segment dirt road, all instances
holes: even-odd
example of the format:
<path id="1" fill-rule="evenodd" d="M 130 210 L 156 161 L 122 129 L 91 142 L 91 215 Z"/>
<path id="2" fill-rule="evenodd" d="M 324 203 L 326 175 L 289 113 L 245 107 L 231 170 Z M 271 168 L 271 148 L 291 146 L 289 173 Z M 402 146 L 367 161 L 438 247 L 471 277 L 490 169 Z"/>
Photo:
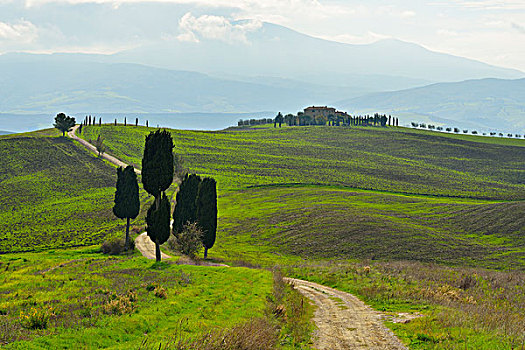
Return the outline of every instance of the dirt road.
<path id="1" fill-rule="evenodd" d="M 92 152 L 98 155 L 98 151 L 95 149 L 97 148 L 85 140 L 82 139 L 75 135 L 76 131 L 79 127 L 79 125 L 75 125 L 69 133 L 68 131 L 68 136 L 82 144 L 85 147 Z M 127 164 L 116 158 L 106 153 L 104 153 L 100 156 L 104 159 L 118 166 L 122 166 L 124 169 L 127 165 Z M 140 169 L 135 169 L 135 172 L 140 175 L 141 173 Z"/>
<path id="2" fill-rule="evenodd" d="M 144 232 L 138 236 L 135 240 L 135 247 L 140 251 L 142 255 L 148 259 L 155 260 L 156 258 L 155 249 L 155 245 L 153 241 L 149 237 L 146 232 Z M 161 252 L 161 259 L 164 260 L 172 257 Z"/>
<path id="3" fill-rule="evenodd" d="M 318 329 L 314 335 L 314 348 L 322 350 L 372 349 L 389 350 L 407 350 L 391 331 L 386 328 L 382 323 L 379 312 L 373 310 L 353 295 L 314 283 L 297 279 L 285 278 L 288 283 L 292 283 L 304 296 L 312 300 L 317 307 L 314 316 L 314 321 Z"/>

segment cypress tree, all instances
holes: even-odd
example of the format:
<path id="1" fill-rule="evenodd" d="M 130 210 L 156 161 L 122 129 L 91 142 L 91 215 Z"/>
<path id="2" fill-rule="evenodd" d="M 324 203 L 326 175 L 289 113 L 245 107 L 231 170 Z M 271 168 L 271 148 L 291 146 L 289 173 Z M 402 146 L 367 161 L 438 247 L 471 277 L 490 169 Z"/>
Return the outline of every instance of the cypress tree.
<path id="1" fill-rule="evenodd" d="M 136 120 L 136 126 L 138 126 L 139 119 L 137 117 Z"/>
<path id="2" fill-rule="evenodd" d="M 170 203 L 164 192 L 158 201 L 155 201 L 149 209 L 148 209 L 146 218 L 147 228 L 147 233 L 151 240 L 155 243 L 156 251 L 156 260 L 157 262 L 161 261 L 161 255 L 160 246 L 167 241 L 170 235 Z"/>
<path id="3" fill-rule="evenodd" d="M 124 170 L 121 166 L 117 170 L 117 180 L 113 211 L 115 216 L 121 219 L 127 219 L 126 228 L 126 241 L 125 245 L 127 250 L 129 246 L 129 233 L 130 219 L 134 219 L 138 216 L 140 208 L 139 192 L 139 188 L 137 180 L 137 176 L 134 170 L 133 166 L 127 166 Z"/>
<path id="4" fill-rule="evenodd" d="M 197 213 L 196 200 L 198 195 L 201 179 L 198 175 L 192 174 L 186 174 L 179 188 L 179 190 L 176 196 L 176 203 L 173 214 L 173 233 L 177 236 L 182 230 L 184 225 L 188 222 L 193 222 L 197 221 L 196 211 Z"/>
<path id="5" fill-rule="evenodd" d="M 202 241 L 205 249 L 204 254 L 204 258 L 207 258 L 208 249 L 212 248 L 216 240 L 217 218 L 217 202 L 216 181 L 212 178 L 207 177 L 202 180 L 199 185 L 198 195 L 196 201 L 196 213 L 198 225 L 202 229 L 203 233 Z"/>
<path id="6" fill-rule="evenodd" d="M 124 121 L 124 126 L 128 125 L 127 124 L 127 121 L 125 116 Z"/>
<path id="7" fill-rule="evenodd" d="M 155 197 L 157 201 L 160 200 L 160 194 L 170 186 L 173 180 L 174 169 L 173 168 L 173 141 L 170 133 L 164 130 L 162 131 L 158 130 L 155 132 L 151 132 L 146 138 L 143 158 L 142 161 L 142 180 L 145 190 L 151 195 Z"/>

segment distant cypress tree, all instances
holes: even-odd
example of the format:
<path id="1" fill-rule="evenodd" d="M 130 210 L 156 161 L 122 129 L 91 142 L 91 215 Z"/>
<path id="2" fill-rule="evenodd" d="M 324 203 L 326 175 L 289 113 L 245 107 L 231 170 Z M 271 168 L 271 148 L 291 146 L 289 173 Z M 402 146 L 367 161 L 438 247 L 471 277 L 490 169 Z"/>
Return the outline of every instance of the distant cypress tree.
<path id="1" fill-rule="evenodd" d="M 102 122 L 101 116 L 99 119 L 99 126 L 101 126 Z"/>
<path id="2" fill-rule="evenodd" d="M 117 170 L 117 177 L 116 190 L 115 194 L 113 212 L 115 216 L 121 219 L 127 219 L 126 228 L 126 251 L 129 247 L 129 233 L 130 219 L 134 219 L 138 216 L 140 208 L 139 189 L 137 180 L 137 176 L 132 165 L 125 168 L 119 167 Z"/>
<path id="3" fill-rule="evenodd" d="M 117 126 L 117 119 L 115 118 L 114 122 L 114 126 Z"/>
<path id="4" fill-rule="evenodd" d="M 205 249 L 204 254 L 204 258 L 207 258 L 208 249 L 212 248 L 216 240 L 217 218 L 217 202 L 216 181 L 212 178 L 207 177 L 202 180 L 199 185 L 198 195 L 196 201 L 196 210 L 197 222 L 203 233 L 202 241 Z"/>
<path id="5" fill-rule="evenodd" d="M 170 235 L 170 203 L 165 193 L 162 193 L 159 201 L 155 201 L 149 209 L 148 209 L 146 218 L 147 228 L 147 233 L 151 240 L 155 243 L 156 251 L 156 260 L 157 262 L 161 261 L 161 255 L 160 246 L 168 240 Z"/>
<path id="6" fill-rule="evenodd" d="M 124 121 L 124 126 L 128 125 L 127 124 L 127 120 L 125 116 Z"/>
<path id="7" fill-rule="evenodd" d="M 186 174 L 179 188 L 179 190 L 176 196 L 176 203 L 173 214 L 173 234 L 177 236 L 182 230 L 185 224 L 197 221 L 197 215 L 196 201 L 199 190 L 199 186 L 202 180 L 197 174 Z"/>
<path id="8" fill-rule="evenodd" d="M 149 127 L 149 122 L 150 121 L 146 120 L 146 127 Z"/>
<path id="9" fill-rule="evenodd" d="M 136 126 L 138 126 L 139 119 L 137 117 L 136 120 Z"/>

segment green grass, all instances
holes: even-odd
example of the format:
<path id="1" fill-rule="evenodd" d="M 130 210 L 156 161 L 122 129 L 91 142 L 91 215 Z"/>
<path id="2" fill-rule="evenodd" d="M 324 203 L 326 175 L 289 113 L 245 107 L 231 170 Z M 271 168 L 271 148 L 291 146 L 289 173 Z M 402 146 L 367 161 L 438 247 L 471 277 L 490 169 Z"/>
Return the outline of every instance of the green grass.
<path id="1" fill-rule="evenodd" d="M 104 348 L 121 349 L 138 348 L 146 338 L 148 345 L 158 348 L 159 343 L 165 343 L 170 337 L 197 338 L 215 327 L 227 328 L 262 315 L 266 305 L 266 297 L 272 292 L 272 277 L 269 271 L 240 268 L 227 268 L 187 266 L 163 263 L 157 264 L 137 255 L 125 257 L 104 257 L 91 247 L 80 250 L 53 251 L 0 256 L 1 281 L 0 292 L 0 345 L 5 344 L 5 349 L 82 348 Z M 33 309 L 39 312 L 50 307 L 53 313 L 45 330 L 33 330 L 24 328 L 21 323 L 21 313 L 26 314 Z M 122 314 L 107 314 L 104 310 L 113 299 L 127 295 L 130 290 L 135 294 L 133 309 Z M 166 289 L 167 299 L 156 298 L 153 291 L 146 290 L 151 284 Z"/>
<path id="2" fill-rule="evenodd" d="M 219 198 L 219 238 L 214 249 L 216 253 L 227 259 L 255 260 L 263 264 L 271 264 L 271 259 L 281 259 L 281 255 L 313 259 L 330 258 L 396 260 L 414 260 L 458 265 L 477 266 L 504 269 L 525 269 L 525 202 L 499 202 L 480 200 L 398 195 L 336 187 L 329 187 L 296 185 L 259 187 L 235 191 L 223 191 Z"/>
<path id="3" fill-rule="evenodd" d="M 92 154 L 70 139 L 61 137 L 54 129 L 30 133 L 4 136 L 0 137 L 0 152 L 3 156 L 0 160 L 0 231 L 3 235 L 0 239 L 0 253 L 28 251 L 91 245 L 124 233 L 124 220 L 117 219 L 112 212 L 116 178 L 115 167 Z M 132 224 L 143 226 L 148 203 L 153 201 L 143 189 L 139 178 L 140 194 L 142 206 L 140 215 Z M 177 189 L 175 183 L 167 193 L 172 197 Z"/>
<path id="4" fill-rule="evenodd" d="M 512 200 L 525 198 L 525 152 L 519 147 L 474 142 L 399 128 L 290 127 L 281 129 L 233 129 L 215 132 L 171 130 L 175 145 L 175 151 L 185 158 L 187 167 L 193 172 L 216 177 L 220 190 L 244 188 L 251 185 L 286 183 L 307 183 L 338 184 L 355 188 L 428 195 Z M 107 152 L 140 168 L 145 137 L 153 128 L 103 125 L 102 127 L 85 127 L 82 137 L 94 140 L 99 135 L 104 136 Z"/>

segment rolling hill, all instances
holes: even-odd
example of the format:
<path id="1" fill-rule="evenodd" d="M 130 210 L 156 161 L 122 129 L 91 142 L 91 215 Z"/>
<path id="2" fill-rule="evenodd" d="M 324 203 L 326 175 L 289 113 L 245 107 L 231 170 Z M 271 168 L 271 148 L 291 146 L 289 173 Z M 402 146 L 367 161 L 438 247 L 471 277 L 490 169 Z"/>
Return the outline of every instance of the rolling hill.
<path id="1" fill-rule="evenodd" d="M 483 137 L 447 135 L 400 128 L 291 127 L 280 129 L 269 128 L 257 129 L 235 129 L 213 132 L 171 130 L 176 147 L 175 152 L 183 156 L 190 171 L 217 178 L 219 191 L 219 232 L 214 254 L 233 260 L 255 259 L 261 264 L 271 264 L 275 258 L 361 258 L 396 260 L 413 260 L 460 265 L 523 269 L 525 262 L 524 222 L 521 214 L 525 205 L 524 151 L 525 140 L 506 140 L 492 139 L 488 144 Z M 87 139 L 102 135 L 106 141 L 107 151 L 139 167 L 144 137 L 151 129 L 140 127 L 106 126 L 85 128 L 83 137 Z"/>
<path id="2" fill-rule="evenodd" d="M 438 125 L 456 126 L 487 131 L 498 131 L 516 133 L 523 133 L 525 129 L 525 79 L 508 80 L 498 79 L 482 79 L 451 83 L 440 83 L 427 86 L 399 91 L 377 93 L 341 101 L 335 103 L 338 107 L 347 110 L 365 113 L 381 112 L 398 116 L 405 124 L 412 121 L 436 123 Z"/>

